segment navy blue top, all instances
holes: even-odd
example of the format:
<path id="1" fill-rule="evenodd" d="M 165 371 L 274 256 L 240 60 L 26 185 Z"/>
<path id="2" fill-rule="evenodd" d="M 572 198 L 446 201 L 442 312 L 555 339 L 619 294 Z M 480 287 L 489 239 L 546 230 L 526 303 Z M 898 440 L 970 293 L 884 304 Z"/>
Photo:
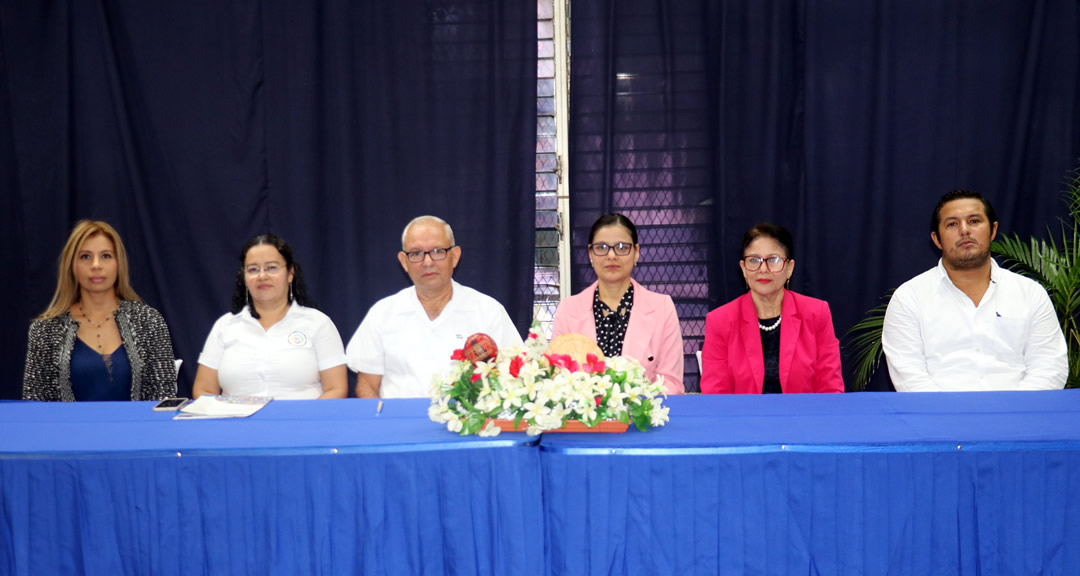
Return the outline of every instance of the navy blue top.
<path id="1" fill-rule="evenodd" d="M 70 373 L 73 393 L 77 401 L 131 401 L 131 372 L 129 359 L 124 346 L 120 346 L 112 353 L 108 363 L 105 357 L 98 353 L 77 337 L 71 356 Z"/>

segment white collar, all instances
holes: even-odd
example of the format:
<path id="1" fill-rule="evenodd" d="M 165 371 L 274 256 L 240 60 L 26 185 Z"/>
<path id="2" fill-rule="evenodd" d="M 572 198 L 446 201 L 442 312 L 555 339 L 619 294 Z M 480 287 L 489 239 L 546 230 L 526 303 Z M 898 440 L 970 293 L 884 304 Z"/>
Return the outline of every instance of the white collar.
<path id="1" fill-rule="evenodd" d="M 937 276 L 939 281 L 944 281 L 954 288 L 956 288 L 948 274 L 946 269 L 943 264 L 943 259 L 939 258 L 939 262 L 935 268 Z M 991 264 L 991 276 L 990 280 L 991 284 L 995 284 L 999 282 L 1001 278 L 1002 270 L 995 260 L 991 256 L 990 260 Z"/>

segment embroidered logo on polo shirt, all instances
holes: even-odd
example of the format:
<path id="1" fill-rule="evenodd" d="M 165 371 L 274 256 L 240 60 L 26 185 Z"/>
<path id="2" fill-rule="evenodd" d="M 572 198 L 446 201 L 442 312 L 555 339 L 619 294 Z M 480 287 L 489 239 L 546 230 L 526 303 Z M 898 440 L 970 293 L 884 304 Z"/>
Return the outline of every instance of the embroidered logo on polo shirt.
<path id="1" fill-rule="evenodd" d="M 289 343 L 295 346 L 302 346 L 307 343 L 307 339 L 306 335 L 302 332 L 298 331 L 293 331 L 288 337 Z"/>

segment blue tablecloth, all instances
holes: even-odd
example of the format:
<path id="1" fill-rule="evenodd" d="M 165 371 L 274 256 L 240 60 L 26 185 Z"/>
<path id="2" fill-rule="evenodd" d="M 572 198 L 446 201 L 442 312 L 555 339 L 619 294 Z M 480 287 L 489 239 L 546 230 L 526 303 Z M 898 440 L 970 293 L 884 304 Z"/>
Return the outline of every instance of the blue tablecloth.
<path id="1" fill-rule="evenodd" d="M 461 438 L 426 420 L 426 400 L 388 401 L 376 417 L 374 400 L 274 402 L 253 417 L 241 420 L 173 421 L 169 413 L 153 413 L 149 403 L 64 404 L 0 403 L 0 574 L 1080 574 L 1080 549 L 1068 540 L 1080 527 L 1080 390 L 1036 393 L 876 394 L 670 398 L 672 423 L 644 434 L 546 434 L 537 443 L 523 434 L 505 434 L 494 439 Z"/>
<path id="2" fill-rule="evenodd" d="M 1080 549 L 1073 541 L 1080 530 L 1080 391 L 943 394 L 868 393 L 843 395 L 690 397 L 669 399 L 672 421 L 665 429 L 621 434 L 548 434 L 541 441 L 548 572 L 557 574 L 1080 574 Z"/>
<path id="3" fill-rule="evenodd" d="M 0 574 L 540 574 L 543 569 L 542 514 L 538 449 L 525 435 L 508 435 L 493 439 L 462 438 L 427 420 L 427 400 L 388 400 L 377 417 L 375 400 L 276 401 L 248 419 L 172 421 L 172 413 L 154 413 L 150 403 L 54 404 L 0 403 Z"/>

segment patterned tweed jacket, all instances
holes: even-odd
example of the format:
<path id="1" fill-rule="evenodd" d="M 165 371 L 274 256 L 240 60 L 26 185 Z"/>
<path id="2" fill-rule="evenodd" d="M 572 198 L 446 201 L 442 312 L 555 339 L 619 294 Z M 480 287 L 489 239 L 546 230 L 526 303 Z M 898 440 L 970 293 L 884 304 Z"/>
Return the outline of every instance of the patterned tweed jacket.
<path id="1" fill-rule="evenodd" d="M 131 400 L 158 400 L 176 395 L 176 374 L 172 344 L 167 325 L 157 310 L 141 302 L 123 300 L 114 315 L 131 367 Z M 22 399 L 45 401 L 75 401 L 70 376 L 71 356 L 79 326 L 68 311 L 59 316 L 33 322 L 29 330 Z"/>

